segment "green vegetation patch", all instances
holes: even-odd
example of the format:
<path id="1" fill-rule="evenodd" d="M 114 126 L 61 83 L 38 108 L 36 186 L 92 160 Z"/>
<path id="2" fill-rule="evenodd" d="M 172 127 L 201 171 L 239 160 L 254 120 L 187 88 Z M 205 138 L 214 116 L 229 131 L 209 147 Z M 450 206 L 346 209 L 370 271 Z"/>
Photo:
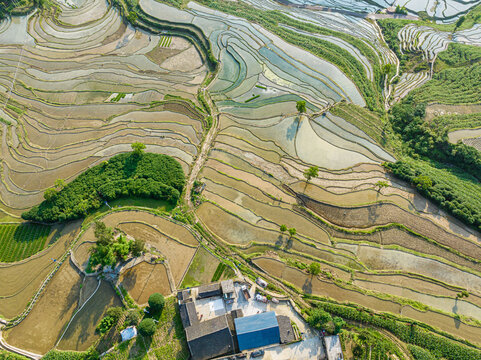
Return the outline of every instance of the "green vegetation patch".
<path id="1" fill-rule="evenodd" d="M 175 297 L 170 297 L 165 299 L 165 304 L 160 315 L 156 317 L 158 321 L 155 332 L 152 336 L 146 337 L 139 334 L 135 339 L 123 342 L 115 346 L 114 350 L 102 358 L 107 360 L 114 359 L 128 359 L 133 358 L 138 359 L 149 358 L 149 357 L 167 360 L 187 360 L 190 356 L 178 308 Z"/>
<path id="2" fill-rule="evenodd" d="M 51 226 L 36 224 L 0 224 L 0 262 L 15 262 L 29 257 L 45 248 L 47 244 L 47 239 L 51 230 Z"/>
<path id="3" fill-rule="evenodd" d="M 325 301 L 321 301 L 316 304 L 320 309 L 347 320 L 351 320 L 365 324 L 385 329 L 389 331 L 403 342 L 421 347 L 429 351 L 437 358 L 444 358 L 450 360 L 481 360 L 481 351 L 478 349 L 452 339 L 435 334 L 424 327 L 424 325 L 413 321 L 411 322 L 403 321 L 395 316 L 387 313 L 377 314 L 358 306 L 342 305 Z"/>
<path id="4" fill-rule="evenodd" d="M 47 222 L 63 221 L 80 218 L 101 207 L 104 202 L 120 198 L 131 197 L 153 198 L 167 201 L 176 204 L 185 183 L 185 177 L 181 165 L 172 157 L 161 154 L 144 153 L 137 151 L 116 155 L 109 160 L 86 171 L 67 185 L 60 184 L 56 189 L 49 189 L 44 193 L 45 201 L 22 214 L 23 219 Z"/>
<path id="5" fill-rule="evenodd" d="M 451 131 L 461 129 L 472 129 L 481 127 L 481 113 L 474 113 L 472 114 L 453 114 L 436 117 L 432 120 L 436 125 L 437 127 L 446 129 L 450 132 Z"/>
<path id="6" fill-rule="evenodd" d="M 0 360 L 26 360 L 29 359 L 23 356 L 0 349 Z"/>
<path id="7" fill-rule="evenodd" d="M 444 69 L 440 72 L 434 74 L 432 79 L 411 93 L 418 101 L 429 102 L 436 102 L 446 104 L 476 104 L 481 102 L 481 92 L 478 90 L 481 89 L 481 67 L 478 63 L 469 66 Z"/>
<path id="8" fill-rule="evenodd" d="M 397 176 L 415 185 L 419 192 L 433 201 L 462 221 L 480 230 L 481 230 L 481 184 L 476 179 L 462 171 L 450 166 L 444 165 L 434 162 L 406 158 L 401 161 L 385 164 L 385 167 Z"/>

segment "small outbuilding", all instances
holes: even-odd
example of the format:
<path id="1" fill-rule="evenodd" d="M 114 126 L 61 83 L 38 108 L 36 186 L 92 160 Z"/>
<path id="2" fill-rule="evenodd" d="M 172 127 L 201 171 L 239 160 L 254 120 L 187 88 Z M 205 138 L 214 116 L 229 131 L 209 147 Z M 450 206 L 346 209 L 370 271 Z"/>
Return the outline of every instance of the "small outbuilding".
<path id="1" fill-rule="evenodd" d="M 241 351 L 261 347 L 268 345 L 280 343 L 280 333 L 278 321 L 274 311 L 272 311 L 234 319 L 239 349 Z"/>
<path id="2" fill-rule="evenodd" d="M 325 347 L 326 349 L 327 359 L 330 360 L 344 360 L 343 356 L 341 344 L 340 339 L 338 335 L 333 335 L 335 336 L 326 336 L 323 338 Z"/>
<path id="3" fill-rule="evenodd" d="M 129 340 L 137 336 L 137 330 L 135 326 L 130 326 L 123 330 L 122 330 L 120 334 L 121 334 L 122 342 L 125 341 Z"/>
<path id="4" fill-rule="evenodd" d="M 222 294 L 221 290 L 221 286 L 218 282 L 214 284 L 204 285 L 198 287 L 198 293 L 197 298 L 201 299 L 206 298 L 217 296 L 221 296 Z"/>
<path id="5" fill-rule="evenodd" d="M 277 315 L 277 320 L 279 325 L 280 337 L 280 343 L 283 344 L 289 343 L 295 341 L 296 339 L 290 318 L 287 316 L 281 315 Z"/>
<path id="6" fill-rule="evenodd" d="M 235 292 L 234 283 L 232 279 L 231 280 L 227 280 L 221 281 L 221 288 L 224 300 L 227 302 L 230 302 L 234 300 L 235 296 Z"/>

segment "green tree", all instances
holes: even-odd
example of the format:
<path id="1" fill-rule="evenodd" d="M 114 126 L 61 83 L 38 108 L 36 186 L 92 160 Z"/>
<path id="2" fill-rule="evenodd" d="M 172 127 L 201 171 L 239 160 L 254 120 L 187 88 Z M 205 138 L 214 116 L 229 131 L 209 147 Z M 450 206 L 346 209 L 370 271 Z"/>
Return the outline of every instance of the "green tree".
<path id="1" fill-rule="evenodd" d="M 98 351 L 94 348 L 96 347 L 93 346 L 89 347 L 84 356 L 84 359 L 87 360 L 98 360 L 100 357 Z"/>
<path id="2" fill-rule="evenodd" d="M 116 323 L 119 320 L 123 313 L 123 311 L 122 307 L 111 307 L 107 310 L 106 315 L 112 317 Z"/>
<path id="3" fill-rule="evenodd" d="M 139 323 L 141 317 L 138 311 L 136 310 L 130 310 L 126 316 L 125 320 L 125 324 L 128 326 L 137 326 Z"/>
<path id="4" fill-rule="evenodd" d="M 284 224 L 283 223 L 280 227 L 280 228 L 281 233 L 285 233 L 283 232 L 287 231 L 287 226 Z"/>
<path id="5" fill-rule="evenodd" d="M 132 255 L 136 257 L 142 255 L 140 254 L 144 251 L 145 245 L 145 241 L 139 239 L 135 239 L 131 244 L 131 249 Z"/>
<path id="6" fill-rule="evenodd" d="M 132 11 L 130 11 L 127 16 L 127 19 L 130 23 L 135 24 L 138 18 L 138 17 L 137 13 L 136 13 Z"/>
<path id="7" fill-rule="evenodd" d="M 148 301 L 149 307 L 152 312 L 157 314 L 161 312 L 165 304 L 165 300 L 163 295 L 159 293 L 154 293 L 149 297 Z"/>
<path id="8" fill-rule="evenodd" d="M 312 309 L 309 316 L 308 317 L 307 322 L 312 326 L 318 329 L 319 329 L 325 324 L 331 321 L 332 319 L 331 315 L 327 312 L 323 310 L 318 308 L 313 308 L 315 309 Z"/>
<path id="9" fill-rule="evenodd" d="M 419 175 L 413 179 L 413 181 L 417 188 L 425 192 L 430 189 L 433 185 L 432 179 L 429 177 L 425 175 Z"/>
<path id="10" fill-rule="evenodd" d="M 138 330 L 141 335 L 148 337 L 153 336 L 156 330 L 156 325 L 153 319 L 149 318 L 144 318 L 140 323 L 138 327 Z"/>
<path id="11" fill-rule="evenodd" d="M 66 184 L 66 183 L 64 179 L 57 179 L 54 184 L 55 188 L 59 191 L 60 191 L 65 188 Z"/>
<path id="12" fill-rule="evenodd" d="M 316 276 L 320 273 L 321 269 L 320 264 L 316 262 L 312 262 L 309 266 L 308 270 L 310 274 Z"/>
<path id="13" fill-rule="evenodd" d="M 121 260 L 126 261 L 130 252 L 131 246 L 132 241 L 128 241 L 126 237 L 122 235 L 118 237 L 117 241 L 113 242 L 112 245 L 113 251 L 115 254 L 117 259 Z"/>
<path id="14" fill-rule="evenodd" d="M 305 173 L 304 171 L 304 176 L 308 182 L 313 178 L 317 177 L 318 176 L 319 168 L 318 166 L 311 166 L 310 168 L 306 169 Z"/>
<path id="15" fill-rule="evenodd" d="M 298 102 L 297 100 L 296 107 L 297 111 L 302 114 L 306 112 L 306 102 L 303 100 L 299 100 Z"/>
<path id="16" fill-rule="evenodd" d="M 333 321 L 334 327 L 334 333 L 337 334 L 338 334 L 341 329 L 346 325 L 346 322 L 340 317 L 334 317 L 332 321 Z"/>
<path id="17" fill-rule="evenodd" d="M 102 222 L 98 220 L 96 220 L 94 226 L 94 234 L 97 240 L 97 245 L 108 245 L 112 243 L 113 239 L 113 232 L 112 228 L 108 227 Z"/>
<path id="18" fill-rule="evenodd" d="M 131 147 L 134 153 L 135 154 L 139 156 L 142 155 L 143 151 L 146 148 L 145 144 L 144 144 L 140 142 L 136 142 L 132 144 L 131 143 Z"/>
<path id="19" fill-rule="evenodd" d="M 382 74 L 385 75 L 389 75 L 392 71 L 393 69 L 392 64 L 389 63 L 382 66 Z"/>
<path id="20" fill-rule="evenodd" d="M 383 181 L 381 180 L 375 183 L 375 187 L 377 187 L 379 192 L 382 188 L 384 188 L 389 187 L 389 183 L 387 181 Z"/>
<path id="21" fill-rule="evenodd" d="M 296 235 L 297 232 L 295 228 L 290 228 L 288 229 L 289 235 L 290 239 L 291 238 L 295 235 Z"/>
<path id="22" fill-rule="evenodd" d="M 461 16 L 457 21 L 455 26 L 455 30 L 456 30 L 460 27 L 461 27 L 464 22 L 466 19 L 466 17 L 465 16 Z"/>
<path id="23" fill-rule="evenodd" d="M 53 188 L 49 188 L 45 190 L 44 195 L 44 199 L 49 202 L 53 200 L 57 194 L 57 191 Z"/>

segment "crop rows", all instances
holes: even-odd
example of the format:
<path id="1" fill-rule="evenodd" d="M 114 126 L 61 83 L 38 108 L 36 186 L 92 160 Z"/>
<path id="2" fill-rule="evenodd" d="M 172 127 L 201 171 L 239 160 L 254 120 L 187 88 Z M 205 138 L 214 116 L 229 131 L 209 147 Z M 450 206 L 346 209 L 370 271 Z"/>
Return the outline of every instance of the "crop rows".
<path id="1" fill-rule="evenodd" d="M 46 245 L 46 241 L 52 227 L 46 225 L 28 224 L 24 224 L 20 225 L 16 224 L 2 224 L 0 227 L 0 262 L 15 262 L 26 258 L 34 254 L 43 249 Z"/>

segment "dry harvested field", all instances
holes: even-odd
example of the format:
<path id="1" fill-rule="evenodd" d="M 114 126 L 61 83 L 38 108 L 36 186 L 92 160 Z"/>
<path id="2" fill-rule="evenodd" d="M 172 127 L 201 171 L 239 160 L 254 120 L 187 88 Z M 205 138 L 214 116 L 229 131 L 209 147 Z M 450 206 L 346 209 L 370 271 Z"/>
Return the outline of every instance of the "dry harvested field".
<path id="1" fill-rule="evenodd" d="M 58 345 L 58 349 L 65 350 L 85 351 L 100 337 L 95 331 L 96 326 L 105 314 L 106 310 L 110 307 L 121 306 L 122 304 L 119 298 L 113 289 L 111 284 L 105 281 L 101 280 L 99 288 L 81 310 L 77 312 Z"/>
<path id="2" fill-rule="evenodd" d="M 102 220 L 108 227 L 114 227 L 124 222 L 135 222 L 148 224 L 157 229 L 161 233 L 168 237 L 188 246 L 196 247 L 198 243 L 197 239 L 193 236 L 191 232 L 181 225 L 177 224 L 162 217 L 143 211 L 119 211 L 105 216 Z"/>
<path id="3" fill-rule="evenodd" d="M 80 229 L 80 222 L 76 221 L 65 225 L 64 227 L 56 230 L 60 232 L 58 240 L 49 248 L 36 255 L 17 263 L 4 264 L 0 264 L 0 315 L 5 318 L 10 319 L 21 313 L 47 276 L 52 271 L 57 264 L 51 260 L 61 258 L 77 235 Z"/>
<path id="4" fill-rule="evenodd" d="M 184 245 L 169 237 L 164 235 L 159 229 L 153 227 L 149 224 L 138 222 L 130 222 L 126 221 L 119 224 L 118 227 L 123 231 L 134 238 L 143 240 L 162 254 L 168 262 L 176 285 L 180 284 L 183 275 L 187 269 L 190 262 L 195 253 L 196 247 Z"/>
<path id="5" fill-rule="evenodd" d="M 40 298 L 29 315 L 18 325 L 14 327 L 5 334 L 6 340 L 9 344 L 35 353 L 42 354 L 46 353 L 54 346 L 77 307 L 82 281 L 82 276 L 77 272 L 76 268 L 66 261 L 45 289 Z"/>
<path id="6" fill-rule="evenodd" d="M 163 264 L 150 264 L 145 262 L 141 262 L 124 272 L 120 277 L 120 282 L 137 304 L 143 305 L 147 304 L 149 296 L 153 293 L 158 292 L 166 296 L 171 294 L 172 290 L 169 281 L 166 268 Z"/>
<path id="7" fill-rule="evenodd" d="M 40 202 L 44 190 L 52 186 L 57 178 L 70 180 L 92 165 L 99 163 L 118 153 L 129 151 L 131 142 L 140 141 L 146 144 L 148 151 L 167 154 L 177 158 L 187 174 L 202 137 L 204 115 L 189 102 L 171 98 L 180 97 L 196 102 L 197 91 L 208 71 L 194 44 L 181 37 L 170 37 L 169 46 L 161 46 L 161 36 L 147 33 L 124 23 L 118 11 L 103 0 L 81 1 L 73 8 L 60 1 L 61 10 L 57 20 L 52 16 L 39 12 L 5 24 L 6 28 L 0 36 L 0 88 L 12 90 L 8 94 L 2 90 L 0 101 L 8 106 L 2 108 L 0 116 L 7 121 L 2 122 L 2 178 L 0 186 L 0 207 L 3 213 L 17 218 L 22 211 Z"/>

